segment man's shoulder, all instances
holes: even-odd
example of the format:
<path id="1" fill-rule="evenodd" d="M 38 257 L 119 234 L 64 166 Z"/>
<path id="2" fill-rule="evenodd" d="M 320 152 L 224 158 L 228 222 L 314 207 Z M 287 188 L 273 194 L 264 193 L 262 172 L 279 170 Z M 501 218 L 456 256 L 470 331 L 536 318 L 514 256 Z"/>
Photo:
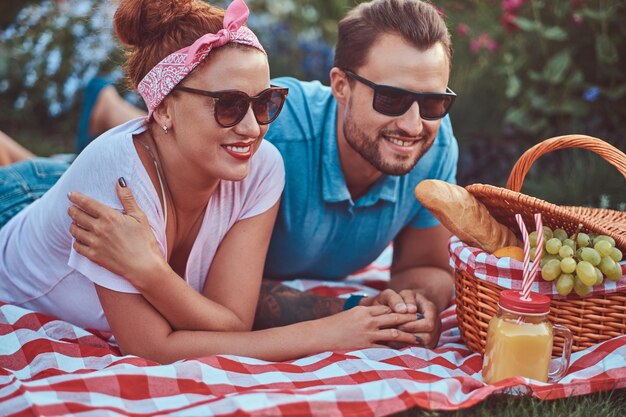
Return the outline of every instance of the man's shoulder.
<path id="1" fill-rule="evenodd" d="M 281 113 L 271 125 L 266 135 L 267 139 L 277 145 L 282 152 L 281 144 L 298 142 L 300 143 L 318 140 L 328 130 L 327 125 L 334 122 L 334 98 L 329 87 L 318 81 L 302 81 L 288 77 L 272 79 L 272 84 L 289 88 L 288 96 Z"/>

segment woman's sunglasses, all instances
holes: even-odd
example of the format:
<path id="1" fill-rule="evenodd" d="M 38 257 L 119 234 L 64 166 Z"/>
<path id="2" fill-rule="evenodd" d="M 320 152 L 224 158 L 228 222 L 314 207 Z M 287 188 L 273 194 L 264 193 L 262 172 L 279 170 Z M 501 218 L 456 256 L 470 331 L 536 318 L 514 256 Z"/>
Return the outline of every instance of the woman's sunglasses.
<path id="1" fill-rule="evenodd" d="M 226 90 L 213 92 L 182 86 L 177 86 L 173 89 L 214 98 L 215 106 L 215 110 L 214 114 L 216 122 L 221 126 L 226 128 L 234 126 L 240 122 L 245 116 L 251 103 L 256 120 L 261 125 L 266 125 L 274 121 L 281 111 L 286 98 L 288 94 L 288 88 L 284 88 L 273 86 L 264 90 L 259 94 L 255 96 L 249 96 L 244 92 L 237 90 Z"/>
<path id="2" fill-rule="evenodd" d="M 384 85 L 380 85 L 364 78 L 349 70 L 343 70 L 348 76 L 368 86 L 374 90 L 373 105 L 374 110 L 384 115 L 397 117 L 402 115 L 407 112 L 414 102 L 418 102 L 420 113 L 420 117 L 425 120 L 438 120 L 444 117 L 449 111 L 457 95 L 451 89 L 447 88 L 445 93 L 423 92 L 416 92 L 396 87 Z"/>

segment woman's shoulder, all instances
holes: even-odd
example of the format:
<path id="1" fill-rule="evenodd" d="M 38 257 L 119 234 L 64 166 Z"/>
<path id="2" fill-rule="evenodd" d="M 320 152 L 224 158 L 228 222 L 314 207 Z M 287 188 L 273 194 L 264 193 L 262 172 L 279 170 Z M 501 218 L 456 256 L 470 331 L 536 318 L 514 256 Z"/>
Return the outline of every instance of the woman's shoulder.
<path id="1" fill-rule="evenodd" d="M 132 158 L 133 154 L 133 136 L 142 132 L 146 129 L 145 118 L 138 118 L 122 124 L 112 129 L 105 132 L 92 141 L 78 156 L 75 161 L 81 163 L 87 161 L 98 166 L 104 166 L 117 165 L 121 163 L 126 163 L 128 158 Z"/>
<path id="2" fill-rule="evenodd" d="M 274 144 L 273 144 L 267 140 L 263 139 L 258 149 L 253 158 L 253 161 L 260 160 L 267 162 L 274 163 L 282 163 L 282 156 Z"/>
<path id="3" fill-rule="evenodd" d="M 252 158 L 250 172 L 247 178 L 249 181 L 253 181 L 257 177 L 265 177 L 269 175 L 277 175 L 284 178 L 284 165 L 281 153 L 278 150 L 272 143 L 266 140 L 262 140 L 259 148 Z"/>

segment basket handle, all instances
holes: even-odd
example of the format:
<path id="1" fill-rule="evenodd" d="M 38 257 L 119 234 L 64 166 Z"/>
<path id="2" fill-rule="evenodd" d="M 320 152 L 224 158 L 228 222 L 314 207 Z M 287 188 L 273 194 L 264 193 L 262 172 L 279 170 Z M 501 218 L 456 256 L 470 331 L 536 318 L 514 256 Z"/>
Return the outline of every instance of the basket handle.
<path id="1" fill-rule="evenodd" d="M 507 181 L 506 188 L 519 193 L 525 177 L 533 163 L 542 155 L 555 150 L 571 148 L 580 148 L 589 150 L 597 154 L 617 168 L 626 180 L 626 154 L 604 141 L 594 137 L 575 134 L 577 135 L 565 135 L 545 140 L 535 145 L 522 154 L 522 155 L 515 164 Z"/>

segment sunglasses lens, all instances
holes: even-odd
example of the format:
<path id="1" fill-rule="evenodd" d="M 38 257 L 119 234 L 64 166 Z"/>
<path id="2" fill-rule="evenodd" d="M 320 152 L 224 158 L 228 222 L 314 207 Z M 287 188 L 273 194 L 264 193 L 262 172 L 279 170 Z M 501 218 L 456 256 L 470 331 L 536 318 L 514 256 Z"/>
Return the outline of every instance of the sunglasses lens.
<path id="1" fill-rule="evenodd" d="M 229 127 L 239 123 L 243 118 L 248 109 L 249 105 L 248 97 L 243 93 L 228 92 L 221 95 L 217 101 L 215 112 L 217 120 L 222 126 Z"/>
<path id="2" fill-rule="evenodd" d="M 373 106 L 375 110 L 381 113 L 392 116 L 398 116 L 404 114 L 411 106 L 414 100 L 413 95 L 400 91 L 391 89 L 379 88 L 375 94 Z"/>
<path id="3" fill-rule="evenodd" d="M 426 120 L 436 120 L 445 116 L 449 110 L 453 101 L 453 97 L 447 95 L 434 93 L 417 96 L 415 94 L 389 89 L 380 88 L 375 95 L 374 100 L 374 109 L 379 112 L 391 116 L 399 116 L 405 113 L 417 99 L 420 110 L 420 116 Z"/>
<path id="4" fill-rule="evenodd" d="M 450 96 L 437 94 L 433 94 L 422 97 L 422 100 L 420 100 L 420 114 L 422 118 L 427 119 L 434 119 L 434 120 L 442 118 L 448 111 L 452 104 L 453 98 Z"/>
<path id="5" fill-rule="evenodd" d="M 277 117 L 281 110 L 286 96 L 279 90 L 273 89 L 268 89 L 257 98 L 253 103 L 253 111 L 259 124 L 267 124 L 273 121 Z"/>

